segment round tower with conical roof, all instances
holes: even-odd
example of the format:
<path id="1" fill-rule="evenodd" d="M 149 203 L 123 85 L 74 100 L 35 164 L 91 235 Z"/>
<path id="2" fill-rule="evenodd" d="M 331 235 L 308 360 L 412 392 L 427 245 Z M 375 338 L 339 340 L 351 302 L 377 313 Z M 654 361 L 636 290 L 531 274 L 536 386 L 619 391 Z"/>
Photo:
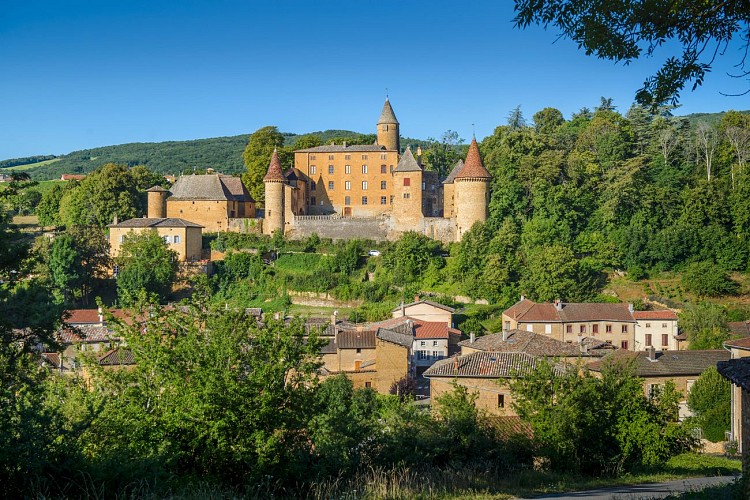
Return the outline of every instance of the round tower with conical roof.
<path id="1" fill-rule="evenodd" d="M 265 188 L 265 214 L 263 224 L 263 234 L 271 235 L 278 230 L 284 231 L 284 184 L 285 180 L 276 149 L 274 149 L 267 173 L 263 179 Z"/>
<path id="2" fill-rule="evenodd" d="M 383 109 L 377 124 L 377 141 L 378 145 L 385 146 L 386 150 L 393 151 L 400 151 L 400 142 L 399 123 L 387 97 L 384 104 Z"/>
<path id="3" fill-rule="evenodd" d="M 160 186 L 153 186 L 147 190 L 147 218 L 166 218 L 166 201 L 169 191 Z"/>
<path id="4" fill-rule="evenodd" d="M 463 166 L 454 179 L 454 208 L 456 220 L 456 241 L 460 241 L 465 233 L 469 230 L 475 222 L 487 220 L 489 199 L 489 186 L 491 179 L 491 175 L 484 166 L 479 151 L 478 145 L 474 137 L 471 143 Z"/>

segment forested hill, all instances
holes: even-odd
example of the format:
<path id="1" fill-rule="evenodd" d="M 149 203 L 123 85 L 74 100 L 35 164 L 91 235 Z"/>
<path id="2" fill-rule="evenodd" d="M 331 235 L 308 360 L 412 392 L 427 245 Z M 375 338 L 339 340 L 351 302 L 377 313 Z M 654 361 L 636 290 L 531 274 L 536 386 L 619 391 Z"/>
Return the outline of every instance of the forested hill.
<path id="1" fill-rule="evenodd" d="M 0 161 L 0 168 L 24 169 L 34 180 L 58 179 L 63 173 L 89 173 L 108 163 L 123 164 L 131 166 L 142 165 L 155 172 L 174 175 L 194 169 L 204 169 L 210 167 L 224 173 L 239 173 L 245 170 L 242 154 L 248 142 L 249 134 L 236 136 L 182 141 L 173 141 L 154 143 L 132 143 L 81 150 L 58 156 L 37 156 Z M 333 139 L 358 138 L 363 134 L 344 130 L 327 130 L 311 133 L 320 137 L 324 143 Z M 293 133 L 284 133 L 285 145 L 291 145 L 301 136 Z"/>

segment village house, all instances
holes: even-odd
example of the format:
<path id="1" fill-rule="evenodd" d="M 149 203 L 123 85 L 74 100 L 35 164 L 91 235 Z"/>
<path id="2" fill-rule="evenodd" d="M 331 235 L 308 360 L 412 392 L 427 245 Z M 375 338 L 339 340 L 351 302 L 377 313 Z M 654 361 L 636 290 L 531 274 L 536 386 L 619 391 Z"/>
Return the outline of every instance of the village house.
<path id="1" fill-rule="evenodd" d="M 635 352 L 620 352 L 601 361 L 587 365 L 592 372 L 600 373 L 605 363 L 619 361 L 633 363 L 634 375 L 643 379 L 643 390 L 646 395 L 652 395 L 663 387 L 666 382 L 670 381 L 674 383 L 676 390 L 682 394 L 680 402 L 679 416 L 681 420 L 692 415 L 686 404 L 688 394 L 696 380 L 706 369 L 730 358 L 730 353 L 724 349 L 708 350 L 657 351 L 653 346 L 645 351 Z"/>
<path id="2" fill-rule="evenodd" d="M 509 352 L 477 351 L 464 355 L 458 355 L 437 362 L 424 372 L 424 377 L 430 381 L 430 398 L 432 406 L 437 404 L 436 399 L 454 390 L 454 384 L 464 387 L 471 393 L 477 394 L 475 405 L 479 409 L 496 416 L 518 416 L 512 408 L 513 396 L 509 387 L 510 379 L 535 370 L 540 358 L 523 352 Z"/>
<path id="3" fill-rule="evenodd" d="M 580 343 L 569 343 L 560 341 L 545 335 L 516 329 L 499 333 L 486 335 L 476 338 L 473 333 L 469 339 L 458 342 L 461 349 L 461 355 L 467 355 L 476 352 L 519 352 L 538 357 L 555 358 L 561 361 L 574 364 L 578 362 L 585 364 L 597 361 L 616 350 L 614 346 L 598 339 L 590 337 L 583 338 Z"/>
<path id="4" fill-rule="evenodd" d="M 646 342 L 657 343 L 660 349 L 678 349 L 678 339 L 677 316 L 671 311 L 635 311 L 632 304 L 616 303 L 566 303 L 558 300 L 553 303 L 537 303 L 522 296 L 519 301 L 502 313 L 503 330 L 519 329 L 546 335 L 560 341 L 576 343 L 585 337 L 591 337 L 611 344 L 624 350 L 637 351 L 647 349 Z"/>
<path id="5" fill-rule="evenodd" d="M 676 313 L 670 310 L 656 310 L 654 311 L 634 311 L 632 314 L 636 321 L 635 334 L 634 350 L 646 350 L 651 347 L 653 347 L 658 350 L 678 350 L 679 345 L 677 339 L 678 333 L 678 318 Z"/>
<path id="6" fill-rule="evenodd" d="M 154 186 L 148 190 L 148 210 L 147 217 L 130 219 L 108 225 L 109 231 L 110 254 L 114 259 L 119 253 L 121 245 L 128 234 L 140 234 L 146 231 L 154 231 L 162 238 L 169 248 L 177 253 L 179 262 L 189 261 L 194 262 L 202 259 L 202 234 L 203 226 L 181 218 L 170 218 L 165 216 L 166 210 L 165 202 L 166 190 L 158 186 Z"/>
<path id="7" fill-rule="evenodd" d="M 718 372 L 733 384 L 732 427 L 732 439 L 736 441 L 742 454 L 742 473 L 744 478 L 743 485 L 743 490 L 746 498 L 750 498 L 750 473 L 750 357 L 746 356 L 740 357 L 734 357 L 734 352 L 732 359 L 716 363 Z"/>
<path id="8" fill-rule="evenodd" d="M 455 309 L 451 307 L 428 300 L 421 299 L 416 295 L 414 302 L 400 305 L 392 310 L 392 318 L 398 318 L 407 316 L 416 319 L 429 322 L 443 322 L 453 328 L 452 320 Z"/>

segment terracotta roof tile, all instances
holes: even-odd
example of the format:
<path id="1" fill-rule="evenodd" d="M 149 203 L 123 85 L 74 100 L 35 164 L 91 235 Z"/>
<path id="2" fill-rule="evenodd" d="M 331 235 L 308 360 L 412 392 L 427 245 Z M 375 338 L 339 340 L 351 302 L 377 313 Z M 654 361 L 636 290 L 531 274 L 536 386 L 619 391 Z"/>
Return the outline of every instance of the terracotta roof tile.
<path id="1" fill-rule="evenodd" d="M 635 375 L 639 377 L 659 377 L 699 375 L 710 366 L 715 366 L 720 361 L 729 360 L 730 352 L 724 349 L 717 350 L 688 350 L 655 352 L 655 361 L 648 360 L 648 352 L 644 351 L 634 352 L 619 351 L 608 358 L 591 364 L 588 368 L 594 371 L 601 371 L 605 363 L 612 361 L 616 362 L 620 360 L 626 361 L 633 360 L 635 364 Z"/>
<path id="2" fill-rule="evenodd" d="M 750 336 L 750 322 L 746 321 L 739 322 L 728 322 L 727 325 L 729 329 L 733 335 L 741 336 L 745 337 Z"/>
<path id="3" fill-rule="evenodd" d="M 738 348 L 742 350 L 750 350 L 750 337 L 743 338 L 726 341 L 724 345 L 731 348 Z"/>
<path id="4" fill-rule="evenodd" d="M 533 301 L 523 298 L 502 313 L 513 319 L 517 319 L 527 312 L 535 303 Z"/>
<path id="5" fill-rule="evenodd" d="M 461 346 L 483 351 L 504 352 L 521 352 L 535 356 L 552 357 L 575 357 L 583 355 L 581 348 L 578 344 L 573 344 L 560 341 L 544 335 L 516 329 L 507 332 L 507 339 L 503 340 L 503 333 L 491 334 L 476 338 L 473 343 L 469 340 L 464 340 L 458 344 Z M 605 350 L 586 344 L 589 348 L 588 355 L 604 356 L 610 349 Z"/>
<path id="6" fill-rule="evenodd" d="M 241 178 L 227 175 L 219 175 L 220 181 L 229 192 L 233 200 L 239 202 L 254 202 L 254 200 L 245 186 Z"/>
<path id="7" fill-rule="evenodd" d="M 98 358 L 98 362 L 100 366 L 110 366 L 131 365 L 135 365 L 135 358 L 133 353 L 130 349 L 116 348 L 107 352 Z"/>
<path id="8" fill-rule="evenodd" d="M 116 224 L 111 224 L 106 227 L 123 228 L 146 228 L 150 227 L 154 228 L 161 227 L 190 227 L 201 228 L 204 226 L 179 218 L 135 218 L 126 220 Z"/>
<path id="9" fill-rule="evenodd" d="M 101 323 L 99 309 L 74 309 L 72 310 L 67 310 L 66 313 L 67 317 L 64 321 L 65 323 L 70 325 L 89 324 L 96 324 Z"/>
<path id="10" fill-rule="evenodd" d="M 455 313 L 455 309 L 451 307 L 433 301 L 427 300 L 421 300 L 413 302 L 407 304 L 403 304 L 404 309 L 405 308 L 413 306 L 420 304 L 426 304 L 446 311 L 451 313 Z M 399 311 L 402 306 L 398 306 L 392 310 L 392 312 Z"/>
<path id="11" fill-rule="evenodd" d="M 515 352 L 501 352 L 481 351 L 462 356 L 456 356 L 438 361 L 424 372 L 424 377 L 450 377 L 493 378 L 508 378 L 534 370 L 540 359 L 525 353 Z"/>
<path id="12" fill-rule="evenodd" d="M 79 325 L 61 328 L 56 333 L 57 340 L 63 344 L 70 344 L 78 342 L 104 342 L 119 339 L 110 329 L 105 326 L 97 325 Z"/>
<path id="13" fill-rule="evenodd" d="M 473 138 L 468 150 L 466 159 L 464 163 L 464 167 L 458 172 L 454 178 L 455 180 L 462 179 L 489 179 L 492 177 L 483 164 L 476 139 Z"/>
<path id="14" fill-rule="evenodd" d="M 678 318 L 676 313 L 668 309 L 663 310 L 649 311 L 634 311 L 631 315 L 637 320 L 677 320 Z"/>
<path id="15" fill-rule="evenodd" d="M 263 180 L 266 181 L 283 181 L 285 180 L 280 162 L 276 148 L 272 155 L 268 170 Z"/>

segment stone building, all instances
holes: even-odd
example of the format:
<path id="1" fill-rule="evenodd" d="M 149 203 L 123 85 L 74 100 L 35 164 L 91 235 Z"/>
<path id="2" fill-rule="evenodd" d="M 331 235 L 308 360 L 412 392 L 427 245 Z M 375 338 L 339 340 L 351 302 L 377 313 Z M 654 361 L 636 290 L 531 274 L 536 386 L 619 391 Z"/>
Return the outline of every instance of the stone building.
<path id="1" fill-rule="evenodd" d="M 110 256 L 114 258 L 119 254 L 120 248 L 127 234 L 138 234 L 148 231 L 154 231 L 163 239 L 170 249 L 177 253 L 179 261 L 199 261 L 202 257 L 202 234 L 203 226 L 182 218 L 166 217 L 167 207 L 166 197 L 169 192 L 160 187 L 156 186 L 148 190 L 147 217 L 130 219 L 108 225 L 109 233 Z"/>
<path id="2" fill-rule="evenodd" d="M 270 234 L 281 228 L 292 236 L 305 236 L 305 224 L 316 224 L 315 232 L 324 237 L 340 237 L 335 231 L 340 225 L 336 220 L 342 218 L 382 219 L 382 238 L 372 234 L 373 239 L 393 239 L 407 231 L 416 231 L 441 241 L 459 241 L 475 222 L 486 220 L 491 176 L 483 164 L 476 139 L 472 140 L 465 162 L 456 165 L 449 176 L 441 182 L 436 172 L 426 170 L 421 163 L 421 150 L 415 156 L 409 148 L 400 153 L 400 125 L 387 98 L 377 124 L 377 142 L 371 145 L 332 144 L 294 151 L 294 167 L 285 174 L 278 163 L 277 155 L 273 156 L 264 182 L 266 191 L 264 233 Z M 326 217 L 330 222 L 331 235 L 327 235 Z"/>
<path id="3" fill-rule="evenodd" d="M 743 491 L 745 498 L 750 498 L 750 358 L 736 358 L 733 355 L 733 359 L 717 363 L 717 368 L 720 374 L 729 380 L 734 386 L 733 396 L 732 425 L 732 438 L 737 441 L 742 455 Z"/>

